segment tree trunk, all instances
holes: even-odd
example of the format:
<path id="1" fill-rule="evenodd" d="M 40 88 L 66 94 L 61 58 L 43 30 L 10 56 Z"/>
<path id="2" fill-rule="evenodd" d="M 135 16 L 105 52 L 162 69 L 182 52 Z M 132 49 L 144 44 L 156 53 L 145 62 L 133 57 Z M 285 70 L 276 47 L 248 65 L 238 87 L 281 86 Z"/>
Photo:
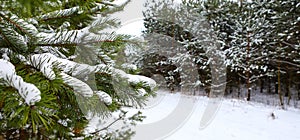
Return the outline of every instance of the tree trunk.
<path id="1" fill-rule="evenodd" d="M 270 95 L 271 91 L 271 79 L 272 78 L 268 77 L 268 92 Z"/>
<path id="2" fill-rule="evenodd" d="M 240 98 L 240 92 L 241 94 L 240 85 L 240 76 L 238 79 L 238 98 Z"/>
<path id="3" fill-rule="evenodd" d="M 298 84 L 298 100 L 300 100 L 300 84 Z"/>
<path id="4" fill-rule="evenodd" d="M 250 83 L 250 61 L 249 63 L 250 59 L 250 39 L 249 35 L 250 35 L 248 31 L 247 36 L 247 59 L 246 57 L 247 68 L 246 72 L 247 78 L 247 101 L 250 101 L 251 94 Z"/>
<path id="5" fill-rule="evenodd" d="M 275 94 L 278 94 L 278 79 L 277 82 L 275 84 Z"/>
<path id="6" fill-rule="evenodd" d="M 287 97 L 289 96 L 289 88 L 288 79 L 286 79 L 285 90 L 286 91 L 284 96 Z"/>
<path id="7" fill-rule="evenodd" d="M 260 81 L 260 93 L 263 93 L 264 87 L 264 80 L 262 78 Z"/>
<path id="8" fill-rule="evenodd" d="M 210 97 L 210 87 L 209 86 L 205 86 L 205 91 L 208 97 Z"/>
<path id="9" fill-rule="evenodd" d="M 278 79 L 278 91 L 277 91 L 279 96 L 280 104 L 282 107 L 284 105 L 282 96 L 281 91 L 280 77 L 280 63 L 279 61 L 278 68 L 278 74 L 277 72 L 278 76 L 277 75 Z"/>
<path id="10" fill-rule="evenodd" d="M 287 104 L 290 105 L 291 95 L 291 89 L 290 91 L 291 85 L 291 75 L 290 74 L 292 73 L 288 72 L 287 71 L 288 76 L 288 80 L 287 84 L 288 82 L 287 87 L 288 100 Z"/>

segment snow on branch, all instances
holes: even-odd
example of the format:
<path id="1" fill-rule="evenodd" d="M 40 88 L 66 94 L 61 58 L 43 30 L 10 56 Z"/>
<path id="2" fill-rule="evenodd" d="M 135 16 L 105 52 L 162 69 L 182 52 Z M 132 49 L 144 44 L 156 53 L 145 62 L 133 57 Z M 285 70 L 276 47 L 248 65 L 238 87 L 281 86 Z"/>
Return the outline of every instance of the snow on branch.
<path id="1" fill-rule="evenodd" d="M 49 33 L 38 33 L 37 35 L 39 39 L 37 44 L 35 45 L 40 46 L 58 46 L 56 47 L 72 46 L 97 44 L 105 42 L 113 42 L 116 38 L 116 34 L 114 33 L 107 33 L 99 32 L 104 28 L 109 26 L 111 27 L 115 27 L 119 25 L 117 24 L 113 25 L 113 23 L 109 24 L 105 24 L 100 21 L 101 20 L 97 20 L 92 23 L 96 25 L 97 26 L 89 26 L 79 30 L 67 30 L 55 31 L 57 32 L 52 31 Z M 110 20 L 111 22 L 114 20 Z M 104 25 L 99 25 L 102 24 Z"/>
<path id="2" fill-rule="evenodd" d="M 30 57 L 30 65 L 31 65 L 36 68 L 40 70 L 43 74 L 46 77 L 50 80 L 54 80 L 56 77 L 56 76 L 53 70 L 53 66 L 52 64 L 54 60 L 52 59 L 54 58 L 50 56 L 53 54 L 46 55 L 48 54 L 36 54 Z"/>
<path id="3" fill-rule="evenodd" d="M 132 1 L 130 0 L 123 0 L 122 2 L 120 1 L 115 1 L 112 3 L 108 1 L 102 1 L 101 3 L 105 5 L 108 5 L 110 9 L 106 12 L 103 13 L 103 15 L 111 14 L 119 11 L 123 10 L 126 5 L 130 2 Z"/>
<path id="4" fill-rule="evenodd" d="M 91 87 L 82 81 L 78 79 L 68 75 L 62 72 L 61 74 L 60 72 L 60 74 L 62 78 L 65 83 L 73 88 L 75 92 L 85 97 L 92 97 L 93 95 L 93 90 L 90 88 Z"/>
<path id="5" fill-rule="evenodd" d="M 84 75 L 93 74 L 97 72 L 108 73 L 108 74 L 112 73 L 110 72 L 111 67 L 103 64 L 96 65 L 94 66 L 89 66 L 91 65 L 77 63 L 66 59 L 59 58 L 49 53 L 44 53 L 42 54 L 36 54 L 31 56 L 30 59 L 30 64 L 34 67 L 38 69 L 50 80 L 52 80 L 56 78 L 55 74 L 53 70 L 53 66 L 55 66 L 59 69 L 60 69 L 64 72 L 71 75 L 71 76 L 75 76 Z"/>
<path id="6" fill-rule="evenodd" d="M 45 21 L 58 18 L 65 18 L 70 16 L 76 13 L 80 13 L 81 12 L 79 6 L 75 6 L 77 7 L 68 8 L 70 9 L 59 10 L 49 13 L 46 14 L 39 17 L 37 18 L 44 21 Z"/>
<path id="7" fill-rule="evenodd" d="M 77 35 L 83 31 L 79 30 L 72 30 L 70 31 L 60 31 L 56 33 L 38 33 L 37 35 L 39 38 L 38 42 L 39 42 L 38 46 L 54 46 L 54 44 L 60 45 L 62 46 L 66 44 L 70 44 L 74 46 L 74 45 L 78 44 L 77 39 L 79 36 Z"/>
<path id="8" fill-rule="evenodd" d="M 37 34 L 38 32 L 37 28 L 32 24 L 31 24 L 28 22 L 24 20 L 23 19 L 18 17 L 19 16 L 12 14 L 10 17 L 6 16 L 11 14 L 12 13 L 8 14 L 3 15 L 1 12 L 0 16 L 2 17 L 17 28 L 23 32 L 31 36 L 33 36 Z"/>
<path id="9" fill-rule="evenodd" d="M 80 76 L 78 75 L 88 76 L 89 74 L 93 74 L 96 72 L 105 72 L 109 74 L 110 73 L 109 66 L 104 65 L 102 64 L 94 66 L 92 66 L 85 64 L 81 64 L 71 61 L 64 59 L 58 58 L 55 56 L 49 53 L 45 53 L 43 54 L 36 54 L 32 56 L 31 57 L 30 61 L 31 65 L 38 69 L 40 69 L 43 74 L 49 79 L 52 80 L 56 78 L 56 76 L 53 70 L 55 66 L 63 71 L 60 75 L 64 82 L 65 83 L 73 88 L 75 92 L 83 96 L 84 97 L 92 97 L 94 93 L 94 92 L 89 85 L 79 79 L 78 79 L 72 76 Z M 112 98 L 106 93 L 102 91 L 96 91 L 95 93 L 97 94 L 101 101 L 102 101 L 109 106 L 112 102 Z"/>
<path id="10" fill-rule="evenodd" d="M 18 90 L 18 92 L 28 105 L 33 105 L 37 102 L 41 100 L 40 91 L 35 85 L 28 83 L 24 82 L 22 78 L 16 74 L 14 65 L 12 64 L 8 61 L 1 59 L 0 60 L 0 79 L 3 79 L 8 85 L 13 87 Z"/>
<path id="11" fill-rule="evenodd" d="M 147 86 L 152 90 L 156 87 L 156 82 L 148 77 L 137 75 L 127 74 L 122 70 L 111 67 L 107 65 L 103 64 L 92 66 L 85 64 L 80 64 L 66 59 L 62 59 L 57 57 L 52 54 L 48 53 L 42 54 L 35 54 L 30 57 L 30 65 L 38 69 L 42 72 L 44 76 L 51 80 L 55 79 L 56 77 L 55 73 L 53 69 L 55 67 L 63 71 L 60 74 L 65 83 L 72 87 L 73 87 L 74 91 L 85 97 L 91 97 L 94 92 L 88 84 L 74 77 L 88 78 L 88 75 L 98 73 L 96 72 L 106 73 L 118 77 L 118 76 L 125 79 L 130 83 L 135 84 L 142 83 Z M 111 97 L 107 94 L 101 91 L 96 91 L 95 93 L 99 96 L 100 100 L 107 104 L 111 104 Z M 140 89 L 138 93 L 145 94 L 145 92 Z"/>
<path id="12" fill-rule="evenodd" d="M 105 103 L 105 104 L 110 105 L 112 104 L 112 98 L 110 97 L 111 96 L 106 93 L 102 91 L 97 91 L 94 93 L 97 93 L 95 94 L 99 96 L 97 97 L 101 98 L 99 99 Z"/>
<path id="13" fill-rule="evenodd" d="M 5 42 L 12 45 L 14 49 L 19 50 L 17 51 L 23 52 L 27 50 L 28 48 L 26 40 L 23 36 L 14 30 L 12 26 L 11 26 L 5 22 L 0 18 L 0 35 Z"/>
<path id="14" fill-rule="evenodd" d="M 287 62 L 289 61 L 274 59 L 276 60 L 270 60 L 273 62 L 279 63 L 283 63 L 296 67 L 300 68 L 300 65 L 296 64 L 297 63 Z"/>
<path id="15" fill-rule="evenodd" d="M 144 76 L 138 75 L 136 75 L 128 74 L 123 71 L 118 69 L 114 69 L 114 75 L 120 76 L 120 77 L 129 80 L 127 81 L 133 84 L 137 84 L 141 82 L 145 84 L 147 86 L 151 88 L 152 91 L 156 86 L 156 82 L 152 79 Z"/>

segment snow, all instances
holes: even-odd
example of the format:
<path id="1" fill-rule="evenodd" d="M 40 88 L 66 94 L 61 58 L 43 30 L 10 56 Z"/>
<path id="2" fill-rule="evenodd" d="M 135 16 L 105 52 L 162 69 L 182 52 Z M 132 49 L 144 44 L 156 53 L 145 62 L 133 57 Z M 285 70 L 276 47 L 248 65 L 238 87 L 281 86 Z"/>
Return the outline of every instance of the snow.
<path id="1" fill-rule="evenodd" d="M 110 67 L 103 64 L 101 64 L 93 66 L 90 65 L 77 63 L 66 59 L 59 58 L 50 53 L 44 53 L 42 54 L 36 54 L 31 56 L 31 65 L 41 70 L 41 71 L 47 78 L 51 80 L 55 79 L 55 74 L 53 70 L 53 66 L 56 66 L 64 72 L 73 76 L 86 75 L 96 72 L 98 72 L 105 69 L 109 69 Z"/>
<path id="2" fill-rule="evenodd" d="M 111 96 L 106 93 L 102 91 L 97 91 L 96 93 L 100 99 L 100 100 L 104 102 L 105 104 L 110 105 L 112 104 L 112 98 L 110 97 Z"/>
<path id="3" fill-rule="evenodd" d="M 8 55 L 6 54 L 8 53 L 4 53 L 3 52 L 2 57 L 4 60 L 10 61 L 10 59 Z"/>
<path id="4" fill-rule="evenodd" d="M 131 21 L 127 21 L 121 25 L 123 26 L 117 30 L 116 33 L 121 34 L 127 34 L 131 35 L 135 37 L 139 37 L 142 36 L 142 31 L 145 30 L 144 23 L 144 22 L 142 18 L 139 18 L 135 19 Z"/>
<path id="5" fill-rule="evenodd" d="M 73 88 L 75 92 L 85 97 L 92 97 L 94 93 L 93 89 L 87 84 L 79 79 L 75 78 L 77 76 L 84 76 L 85 80 L 89 76 L 87 75 L 94 74 L 94 72 L 102 71 L 104 69 L 109 69 L 109 66 L 102 64 L 91 66 L 90 65 L 77 63 L 66 59 L 62 59 L 57 57 L 52 54 L 48 53 L 44 53 L 42 54 L 36 54 L 31 56 L 31 62 L 30 60 L 31 65 L 41 70 L 41 71 L 48 79 L 53 80 L 57 77 L 56 76 L 53 70 L 53 66 L 56 66 L 63 71 L 60 75 L 64 82 Z M 108 105 L 112 103 L 112 99 L 111 98 L 107 93 L 100 91 L 96 91 L 96 93 L 100 99 L 102 101 Z M 109 72 L 109 70 L 106 71 Z"/>
<path id="6" fill-rule="evenodd" d="M 165 91 L 159 91 L 157 98 L 160 98 L 159 103 L 149 108 L 142 109 L 143 115 L 147 116 L 143 123 L 141 123 L 137 126 L 136 130 L 137 135 L 132 139 L 139 139 L 150 140 L 154 139 L 175 140 L 180 140 L 184 139 L 193 140 L 197 140 L 201 139 L 210 140 L 222 139 L 229 140 L 280 140 L 285 139 L 292 140 L 296 140 L 300 139 L 300 134 L 294 131 L 300 129 L 300 110 L 292 108 L 288 108 L 287 110 L 283 110 L 276 107 L 234 99 L 225 99 L 222 103 L 222 105 L 215 117 L 212 117 L 212 121 L 205 129 L 199 129 L 201 117 L 204 115 L 203 113 L 207 106 L 209 99 L 206 97 L 194 96 L 196 97 L 183 96 L 178 93 L 176 94 L 171 94 Z M 185 106 L 186 110 L 191 109 L 186 116 L 185 120 L 175 120 L 181 116 L 175 117 L 169 115 L 175 113 L 177 106 L 183 98 L 188 103 L 193 103 L 193 107 Z M 177 121 L 182 121 L 172 131 L 164 134 L 160 133 L 176 122 Z M 145 126 L 152 126 L 151 132 L 143 132 Z M 135 109 L 129 109 L 130 111 L 134 112 L 138 111 Z M 275 116 L 274 119 L 270 116 L 273 112 Z M 173 118 L 172 124 L 167 122 Z M 158 137 L 153 137 L 159 134 L 161 135 Z"/>
<path id="7" fill-rule="evenodd" d="M 210 140 L 216 140 L 220 139 L 225 140 L 280 140 L 284 139 L 291 140 L 296 140 L 300 139 L 300 134 L 295 131 L 300 130 L 300 110 L 291 107 L 284 110 L 274 106 L 268 106 L 263 104 L 234 99 L 224 99 L 220 108 L 215 116 L 203 113 L 208 106 L 209 101 L 213 101 L 211 99 L 201 96 L 188 96 L 180 94 L 180 92 L 175 93 L 171 93 L 168 91 L 159 90 L 156 97 L 151 99 L 143 109 L 123 108 L 126 111 L 130 111 L 126 114 L 129 116 L 134 114 L 138 111 L 141 111 L 147 117 L 133 129 L 137 132 L 133 139 L 134 140 L 162 140 L 180 140 L 184 139 L 191 140 L 197 140 L 201 139 Z M 90 133 L 102 127 L 103 121 L 99 121 L 99 118 L 94 118 L 90 120 L 89 126 L 87 129 Z M 211 121 L 207 127 L 200 129 L 200 124 L 203 116 L 208 117 Z M 116 124 L 111 129 L 117 128 L 122 124 Z"/>
<path id="8" fill-rule="evenodd" d="M 61 76 L 64 82 L 65 83 L 72 87 L 76 93 L 77 93 L 85 97 L 92 97 L 94 92 L 93 91 L 89 86 L 90 85 L 88 85 L 82 81 L 78 79 L 68 75 L 62 72 L 63 73 L 60 73 Z"/>
<path id="9" fill-rule="evenodd" d="M 122 68 L 128 70 L 133 70 L 133 71 L 137 70 L 137 66 L 133 64 L 125 63 L 121 65 Z"/>
<path id="10" fill-rule="evenodd" d="M 126 3 L 128 0 L 116 0 L 111 3 L 112 4 L 120 6 Z"/>
<path id="11" fill-rule="evenodd" d="M 133 83 L 136 84 L 140 82 L 143 82 L 144 83 L 151 88 L 152 91 L 156 86 L 156 82 L 152 79 L 144 76 L 137 75 L 127 74 L 127 75 L 129 79 L 128 81 Z"/>
<path id="12" fill-rule="evenodd" d="M 138 90 L 138 94 L 141 96 L 143 96 L 147 94 L 148 93 L 144 90 L 146 89 L 141 89 L 143 88 L 139 89 Z"/>
<path id="13" fill-rule="evenodd" d="M 34 85 L 23 81 L 22 77 L 21 77 L 17 75 L 16 74 L 14 65 L 10 63 L 10 62 L 6 60 L 0 59 L 0 79 L 3 79 L 9 86 L 13 87 L 18 90 L 19 95 L 23 98 L 28 105 L 32 105 L 35 103 L 40 101 L 41 99 L 40 92 L 38 88 Z"/>
<path id="14" fill-rule="evenodd" d="M 41 19 L 46 20 L 44 19 L 52 18 L 53 15 L 58 16 L 62 16 L 62 17 L 71 15 L 72 14 L 76 12 L 81 12 L 80 11 L 80 7 L 78 6 L 70 8 L 69 9 L 59 10 L 43 15 L 37 18 Z M 79 14 L 81 13 L 77 13 Z"/>
<path id="15" fill-rule="evenodd" d="M 137 84 L 141 82 L 150 87 L 152 91 L 156 86 L 156 82 L 152 79 L 144 76 L 138 75 L 136 75 L 128 74 L 123 71 L 118 69 L 114 69 L 114 75 L 119 76 L 122 78 L 124 78 L 128 80 L 128 82 L 135 84 Z"/>

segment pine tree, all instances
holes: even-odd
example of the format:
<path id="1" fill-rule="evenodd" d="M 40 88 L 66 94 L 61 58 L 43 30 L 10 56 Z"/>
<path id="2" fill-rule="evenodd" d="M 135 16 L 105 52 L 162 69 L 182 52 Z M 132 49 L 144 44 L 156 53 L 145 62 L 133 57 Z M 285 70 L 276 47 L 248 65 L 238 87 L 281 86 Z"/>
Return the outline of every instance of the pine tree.
<path id="1" fill-rule="evenodd" d="M 255 81 L 261 77 L 265 76 L 267 68 L 265 63 L 268 55 L 265 55 L 266 46 L 263 41 L 266 40 L 266 34 L 270 25 L 269 24 L 266 19 L 264 6 L 263 8 L 264 2 L 259 3 L 255 3 L 241 2 L 239 6 L 232 12 L 232 19 L 234 24 L 230 27 L 233 29 L 233 33 L 228 37 L 230 41 L 228 45 L 229 47 L 225 50 L 227 54 L 231 69 L 235 72 L 239 73 L 242 78 L 246 80 L 247 94 L 247 99 L 249 102 L 251 95 L 251 86 Z"/>
<path id="2" fill-rule="evenodd" d="M 183 89 L 193 89 L 198 86 L 207 86 L 210 84 L 210 80 L 209 63 L 203 63 L 208 61 L 204 48 L 202 48 L 196 40 L 196 35 L 191 32 L 191 25 L 185 26 L 180 22 L 190 22 L 183 18 L 183 16 L 188 11 L 183 11 L 186 7 L 181 5 L 175 4 L 171 0 L 167 1 L 153 3 L 148 1 L 147 9 L 144 13 L 144 23 L 146 28 L 145 33 L 146 39 L 149 43 L 150 46 L 155 46 L 156 49 L 151 48 L 152 53 L 146 52 L 146 55 L 153 54 L 155 55 L 160 54 L 164 54 L 165 57 L 161 57 L 163 58 L 156 61 L 157 67 L 164 67 L 162 75 L 168 80 L 174 80 L 176 85 L 181 87 Z M 145 63 L 143 66 L 147 68 L 149 64 Z"/>
<path id="3" fill-rule="evenodd" d="M 131 106 L 138 107 L 142 106 L 147 97 L 152 96 L 156 82 L 146 77 L 129 74 L 118 68 L 115 57 L 130 41 L 128 36 L 105 32 L 104 29 L 118 27 L 119 23 L 116 19 L 112 19 L 107 16 L 122 9 L 129 1 L 121 5 L 116 5 L 108 1 L 93 0 L 89 1 L 65 0 L 6 0 L 0 2 L 0 99 L 0 136 L 6 139 L 61 139 L 84 138 L 116 139 L 129 137 L 134 133 L 128 128 L 121 128 L 115 131 L 107 131 L 112 124 L 105 126 L 105 120 L 111 117 L 111 112 L 119 112 L 120 116 L 115 121 L 125 120 L 133 123 L 142 119 L 140 112 L 129 118 L 125 116 L 126 112 L 120 111 L 122 106 Z M 86 129 L 90 118 L 99 116 L 102 129 L 95 132 L 87 132 Z"/>
<path id="4" fill-rule="evenodd" d="M 152 46 L 157 45 L 157 49 L 160 53 L 162 50 L 166 51 L 165 54 L 174 54 L 172 55 L 168 55 L 167 59 L 173 63 L 178 63 L 176 71 L 180 73 L 180 86 L 189 90 L 193 89 L 197 86 L 203 86 L 207 89 L 217 87 L 221 89 L 226 74 L 222 68 L 226 68 L 222 59 L 225 60 L 224 56 L 221 50 L 220 44 L 221 40 L 218 40 L 216 32 L 212 28 L 205 16 L 203 9 L 200 8 L 196 5 L 202 2 L 196 4 L 184 2 L 183 4 L 174 5 L 173 1 L 163 1 L 165 2 L 149 3 L 145 6 L 149 9 L 144 12 L 145 19 L 146 35 L 150 41 Z M 160 43 L 156 40 L 164 40 Z M 169 40 L 173 39 L 173 41 Z"/>
<path id="5" fill-rule="evenodd" d="M 299 69 L 300 67 L 298 57 L 299 59 L 299 50 L 300 20 L 299 21 L 300 10 L 299 9 L 300 5 L 299 1 L 293 1 L 281 0 L 279 1 L 271 1 L 269 5 L 265 5 L 269 12 L 270 11 L 268 16 L 268 20 L 273 26 L 271 27 L 272 33 L 271 32 L 267 41 L 268 45 L 268 49 L 270 54 L 270 64 L 273 68 L 273 71 L 276 71 L 277 81 L 276 80 L 277 89 L 276 93 L 280 94 L 279 95 L 280 103 L 283 107 L 284 103 L 283 98 L 283 93 L 281 89 L 282 85 L 286 85 L 286 96 L 288 96 L 288 104 L 291 99 L 291 94 L 292 94 L 290 89 L 292 84 L 297 84 L 297 81 L 299 81 Z"/>

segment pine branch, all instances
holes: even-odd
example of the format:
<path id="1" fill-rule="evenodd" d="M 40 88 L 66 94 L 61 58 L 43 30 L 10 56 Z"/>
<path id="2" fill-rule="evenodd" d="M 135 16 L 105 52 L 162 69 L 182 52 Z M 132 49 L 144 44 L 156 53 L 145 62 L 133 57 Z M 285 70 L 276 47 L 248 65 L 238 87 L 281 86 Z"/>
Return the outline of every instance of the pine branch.
<path id="1" fill-rule="evenodd" d="M 106 15 L 114 13 L 120 11 L 122 11 L 126 5 L 130 2 L 131 2 L 131 0 L 127 0 L 127 1 L 122 4 L 123 5 L 118 6 L 114 6 L 114 7 L 110 9 L 105 12 L 102 13 L 102 15 L 106 16 Z"/>
<path id="2" fill-rule="evenodd" d="M 41 33 L 36 35 L 39 37 L 38 43 L 34 45 L 45 44 L 54 44 L 52 45 L 59 44 L 57 45 L 66 44 L 72 44 L 77 43 L 78 33 L 82 30 L 73 30 L 69 31 L 61 31 L 54 33 Z M 45 45 L 40 45 L 43 46 Z"/>
<path id="3" fill-rule="evenodd" d="M 71 47 L 85 45 L 90 45 L 102 43 L 111 43 L 116 41 L 112 40 L 100 40 L 98 41 L 93 41 L 82 43 L 55 43 L 51 44 L 53 43 L 46 44 L 48 43 L 43 44 L 43 43 L 39 44 L 35 44 L 33 45 L 40 46 L 46 46 L 61 47 Z M 122 40 L 120 41 L 129 42 L 128 40 L 127 40 Z"/>
<path id="4" fill-rule="evenodd" d="M 294 49 L 294 50 L 298 50 L 297 49 L 296 45 L 291 44 L 285 41 L 282 41 L 282 43 L 287 45 Z"/>
<path id="5" fill-rule="evenodd" d="M 78 79 L 68 75 L 62 72 L 61 74 L 60 72 L 60 75 L 62 78 L 64 82 L 65 83 L 73 88 L 75 92 L 85 97 L 92 97 L 93 93 L 94 93 L 92 89 L 91 90 L 90 86 Z"/>
<path id="6" fill-rule="evenodd" d="M 21 31 L 26 34 L 30 36 L 30 37 L 34 37 L 38 32 L 38 31 L 35 26 L 27 22 L 15 15 L 13 15 L 9 17 L 7 17 L 1 13 L 0 12 L 0 17 L 4 18 L 7 21 L 13 25 Z"/>
<path id="7" fill-rule="evenodd" d="M 97 94 L 101 101 L 102 101 L 107 105 L 111 105 L 112 103 L 112 99 L 110 95 L 105 92 L 101 91 L 96 91 L 95 94 L 96 92 L 96 96 Z"/>
<path id="8" fill-rule="evenodd" d="M 38 17 L 35 18 L 38 19 L 40 21 L 45 21 L 54 20 L 58 19 L 69 18 L 79 13 L 80 8 L 78 7 L 80 6 L 75 6 L 77 7 L 74 7 L 67 9 L 54 11 L 50 13 L 44 14 L 46 15 L 42 15 Z"/>
<path id="9" fill-rule="evenodd" d="M 27 43 L 25 42 L 25 38 L 14 30 L 13 30 L 11 26 L 10 26 L 0 18 L 0 34 L 2 37 L 7 43 L 7 44 L 11 44 L 12 45 L 12 49 L 20 52 L 23 52 L 27 51 L 28 47 L 27 48 Z"/>
<path id="10" fill-rule="evenodd" d="M 1 64 L 0 71 L 0 79 L 3 79 L 9 86 L 13 87 L 18 90 L 19 95 L 23 98 L 28 105 L 33 105 L 41 100 L 41 95 L 40 97 L 41 92 L 40 91 L 35 85 L 28 83 L 24 82 L 24 81 L 21 76 L 16 75 L 15 69 L 14 65 L 7 61 L 2 59 L 0 59 L 0 66 Z"/>
<path id="11" fill-rule="evenodd" d="M 289 62 L 288 61 L 275 59 L 276 60 L 270 60 L 270 61 L 278 63 L 284 63 L 295 67 L 300 68 L 300 65 L 295 63 Z"/>
<path id="12" fill-rule="evenodd" d="M 90 133 L 90 134 L 94 135 L 102 131 L 106 130 L 112 126 L 112 125 L 121 120 L 124 119 L 124 116 L 119 116 L 118 118 L 106 126 L 94 132 Z"/>
<path id="13" fill-rule="evenodd" d="M 97 52 L 97 58 L 101 60 L 100 61 L 106 65 L 114 65 L 115 62 L 108 56 L 104 53 L 103 52 L 99 52 L 98 54 Z"/>

